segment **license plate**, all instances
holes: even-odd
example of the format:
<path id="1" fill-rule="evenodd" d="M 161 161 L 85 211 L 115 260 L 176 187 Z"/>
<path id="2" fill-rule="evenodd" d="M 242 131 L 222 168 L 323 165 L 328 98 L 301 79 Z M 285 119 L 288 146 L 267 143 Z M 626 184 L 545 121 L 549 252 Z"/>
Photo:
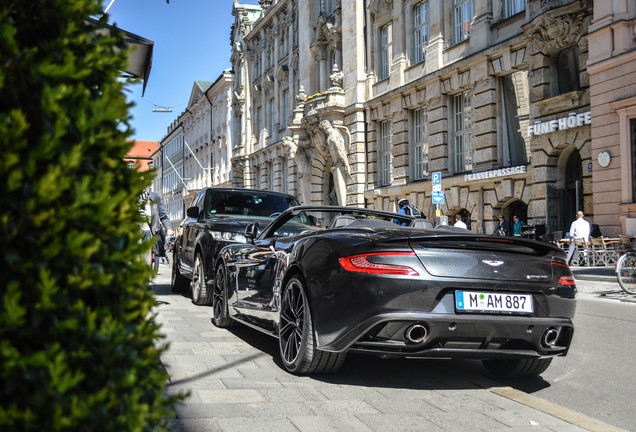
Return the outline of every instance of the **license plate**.
<path id="1" fill-rule="evenodd" d="M 501 312 L 524 313 L 533 313 L 533 303 L 531 295 L 523 294 L 462 291 L 456 291 L 455 295 L 457 311 L 468 312 Z"/>

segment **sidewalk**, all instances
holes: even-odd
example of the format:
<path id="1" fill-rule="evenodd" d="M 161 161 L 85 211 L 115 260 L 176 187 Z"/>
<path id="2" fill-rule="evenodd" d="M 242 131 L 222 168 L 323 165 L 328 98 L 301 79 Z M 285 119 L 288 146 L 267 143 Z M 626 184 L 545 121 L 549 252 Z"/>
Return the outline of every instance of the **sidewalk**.
<path id="1" fill-rule="evenodd" d="M 610 266 L 602 267 L 578 267 L 574 266 L 570 267 L 575 279 L 594 281 L 611 282 L 617 283 L 616 271 L 614 265 Z"/>
<path id="2" fill-rule="evenodd" d="M 341 371 L 333 375 L 317 376 L 297 376 L 287 373 L 280 364 L 277 341 L 245 326 L 238 326 L 230 330 L 217 328 L 211 323 L 212 307 L 194 306 L 185 294 L 172 292 L 170 286 L 170 266 L 162 264 L 150 287 L 155 293 L 158 304 L 153 310 L 170 347 L 160 358 L 171 378 L 166 392 L 189 391 L 191 396 L 175 407 L 175 417 L 169 420 L 174 432 L 287 432 L 320 432 L 324 431 L 377 432 L 388 430 L 446 432 L 469 430 L 475 432 L 499 430 L 546 432 L 565 431 L 620 431 L 611 425 L 493 380 L 478 362 L 439 360 L 383 360 L 375 357 L 350 355 Z"/>

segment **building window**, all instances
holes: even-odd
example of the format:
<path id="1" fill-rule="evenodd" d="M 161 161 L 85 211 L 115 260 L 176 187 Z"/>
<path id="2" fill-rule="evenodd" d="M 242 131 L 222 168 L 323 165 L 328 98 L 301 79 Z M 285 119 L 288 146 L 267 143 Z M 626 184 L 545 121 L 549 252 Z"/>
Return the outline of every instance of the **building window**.
<path id="1" fill-rule="evenodd" d="M 285 129 L 287 126 L 287 124 L 289 116 L 289 91 L 287 88 L 283 93 L 282 108 L 281 129 Z"/>
<path id="2" fill-rule="evenodd" d="M 256 117 L 255 122 L 256 130 L 255 130 L 257 138 L 258 138 L 262 129 L 262 108 L 258 107 L 256 111 Z"/>
<path id="3" fill-rule="evenodd" d="M 274 191 L 274 175 L 273 164 L 272 162 L 268 162 L 266 166 L 267 166 L 267 174 L 268 184 L 267 186 L 270 191 Z"/>
<path id="4" fill-rule="evenodd" d="M 426 178 L 428 175 L 428 149 L 426 125 L 427 121 L 427 116 L 425 108 L 420 108 L 413 111 L 413 130 L 412 153 L 413 166 L 412 169 L 413 180 L 418 180 Z"/>
<path id="5" fill-rule="evenodd" d="M 287 159 L 283 157 L 282 159 L 281 157 L 281 181 L 282 189 L 281 187 L 283 193 L 288 193 L 289 191 L 288 174 L 288 170 Z"/>
<path id="6" fill-rule="evenodd" d="M 327 15 L 331 15 L 335 10 L 335 8 L 336 0 L 324 0 L 324 6 L 325 10 L 324 11 Z"/>
<path id="7" fill-rule="evenodd" d="M 255 176 L 254 180 L 255 188 L 256 189 L 260 190 L 262 186 L 261 181 L 261 170 L 259 166 L 255 167 Z"/>
<path id="8" fill-rule="evenodd" d="M 135 168 L 135 164 L 134 161 L 128 161 L 128 164 L 127 165 L 129 169 L 133 169 Z"/>
<path id="9" fill-rule="evenodd" d="M 414 50 L 413 55 L 413 62 L 417 63 L 425 60 L 425 52 L 428 39 L 428 1 L 423 1 L 415 5 L 413 9 L 413 46 Z"/>
<path id="10" fill-rule="evenodd" d="M 389 75 L 390 60 L 391 42 L 390 33 L 391 25 L 387 24 L 382 26 L 380 30 L 380 54 L 379 77 L 381 80 L 387 78 Z"/>
<path id="11" fill-rule="evenodd" d="M 268 120 L 268 135 L 271 136 L 273 135 L 275 121 L 274 116 L 274 98 L 271 98 L 268 102 L 268 114 L 267 112 Z"/>
<path id="12" fill-rule="evenodd" d="M 280 39 L 279 50 L 280 48 L 280 58 L 282 59 L 288 55 L 287 32 L 288 30 L 286 26 L 282 31 Z"/>
<path id="13" fill-rule="evenodd" d="M 561 51 L 557 55 L 556 61 L 558 90 L 558 94 L 562 94 L 574 91 L 579 90 L 579 84 L 578 49 L 576 46 L 572 46 Z"/>
<path id="14" fill-rule="evenodd" d="M 261 75 L 261 52 L 256 52 L 254 55 L 254 77 L 258 79 Z M 258 43 L 255 43 L 255 46 L 258 46 Z"/>
<path id="15" fill-rule="evenodd" d="M 528 148 L 526 148 L 526 132 L 529 120 L 528 75 L 527 71 L 520 71 L 501 78 L 503 122 L 502 120 L 503 160 L 503 166 L 517 166 L 527 163 Z"/>
<path id="16" fill-rule="evenodd" d="M 267 68 L 270 69 L 273 67 L 274 63 L 274 47 L 273 43 L 270 43 L 267 50 L 267 60 L 268 60 L 267 64 Z"/>
<path id="17" fill-rule="evenodd" d="M 472 20 L 473 11 L 472 0 L 453 0 L 453 39 L 454 43 L 458 43 L 464 40 L 468 39 L 470 31 L 470 24 Z"/>
<path id="18" fill-rule="evenodd" d="M 242 145 L 241 140 L 242 132 L 241 134 L 242 126 L 242 114 L 239 114 L 236 119 L 234 130 L 234 136 L 232 142 L 233 146 L 232 149 L 239 147 Z"/>
<path id="19" fill-rule="evenodd" d="M 512 16 L 525 10 L 525 0 L 503 0 L 504 6 L 504 18 L 508 18 Z"/>
<path id="20" fill-rule="evenodd" d="M 379 126 L 379 142 L 380 146 L 379 159 L 379 174 L 380 186 L 389 185 L 391 180 L 390 176 L 391 174 L 391 162 L 390 139 L 390 122 L 387 120 L 381 122 Z"/>
<path id="21" fill-rule="evenodd" d="M 470 171 L 472 170 L 472 154 L 471 131 L 472 114 L 471 111 L 471 95 L 468 91 L 453 96 L 453 139 L 454 161 L 454 169 L 455 173 Z"/>

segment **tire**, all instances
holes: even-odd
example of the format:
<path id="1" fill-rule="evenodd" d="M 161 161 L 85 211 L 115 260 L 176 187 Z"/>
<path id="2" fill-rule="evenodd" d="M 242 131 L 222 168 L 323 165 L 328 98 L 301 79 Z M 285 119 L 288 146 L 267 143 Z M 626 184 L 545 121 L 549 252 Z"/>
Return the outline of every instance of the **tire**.
<path id="1" fill-rule="evenodd" d="M 229 315 L 228 311 L 227 296 L 227 281 L 226 277 L 227 273 L 224 264 L 220 263 L 217 266 L 213 292 L 213 298 L 212 302 L 213 306 L 213 317 L 212 321 L 218 328 L 227 328 L 233 326 L 235 322 Z"/>
<path id="2" fill-rule="evenodd" d="M 503 378 L 526 378 L 537 377 L 547 369 L 552 362 L 552 358 L 523 358 L 519 359 L 499 359 L 481 360 L 487 370 L 496 376 Z"/>
<path id="3" fill-rule="evenodd" d="M 178 254 L 174 253 L 173 254 L 172 270 L 171 281 L 172 292 L 183 292 L 188 290 L 190 286 L 190 280 L 185 277 L 180 273 L 179 266 L 180 263 Z"/>
<path id="4" fill-rule="evenodd" d="M 195 257 L 191 286 L 192 302 L 196 305 L 210 305 L 212 301 L 212 291 L 208 287 L 201 253 L 197 253 Z"/>
<path id="5" fill-rule="evenodd" d="M 341 367 L 345 357 L 345 353 L 335 353 L 317 350 L 315 340 L 310 307 L 306 297 L 303 282 L 297 277 L 293 277 L 286 284 L 281 301 L 279 324 L 279 352 L 285 369 L 294 374 L 319 374 L 336 372 Z"/>
<path id="6" fill-rule="evenodd" d="M 631 253 L 627 253 L 621 257 L 617 264 L 616 271 L 619 284 L 622 290 L 628 294 L 632 295 L 636 295 L 636 255 Z"/>

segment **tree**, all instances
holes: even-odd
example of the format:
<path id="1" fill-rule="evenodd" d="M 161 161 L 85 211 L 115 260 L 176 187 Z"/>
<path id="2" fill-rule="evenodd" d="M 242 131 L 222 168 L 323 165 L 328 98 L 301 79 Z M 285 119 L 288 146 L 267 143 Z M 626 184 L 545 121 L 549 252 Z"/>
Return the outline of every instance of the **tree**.
<path id="1" fill-rule="evenodd" d="M 141 243 L 136 196 L 151 182 L 122 161 L 130 146 L 130 118 L 119 71 L 125 68 L 126 56 L 121 36 L 98 34 L 85 19 L 100 12 L 99 0 L 35 0 L 31 1 L 7 0 L 0 4 L 0 246 L 0 407 L 0 430 L 38 431 L 79 430 L 158 430 L 178 397 L 163 396 L 168 376 L 160 363 L 161 337 L 151 309 L 155 299 L 146 285 L 152 273 L 141 257 L 150 245 Z"/>

